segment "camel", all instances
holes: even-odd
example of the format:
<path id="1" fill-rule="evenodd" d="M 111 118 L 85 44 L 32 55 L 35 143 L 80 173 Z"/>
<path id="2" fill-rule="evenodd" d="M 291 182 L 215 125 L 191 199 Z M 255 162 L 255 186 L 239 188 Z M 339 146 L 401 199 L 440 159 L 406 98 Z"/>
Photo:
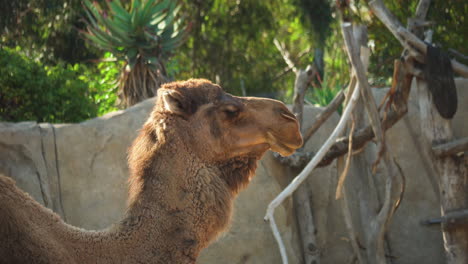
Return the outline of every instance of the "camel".
<path id="1" fill-rule="evenodd" d="M 195 263 L 199 253 L 228 228 L 232 212 L 233 202 L 239 191 L 246 187 L 254 173 L 257 162 L 269 148 L 285 156 L 291 154 L 303 144 L 296 117 L 282 103 L 273 99 L 234 96 L 224 92 L 220 86 L 203 79 L 191 79 L 163 85 L 158 91 L 155 107 L 130 148 L 128 158 L 130 172 L 129 181 L 128 207 L 122 220 L 106 229 L 98 231 L 87 231 L 67 224 L 57 215 L 35 201 L 27 194 L 16 187 L 13 180 L 5 176 L 0 176 L 0 263 L 183 263 Z"/>

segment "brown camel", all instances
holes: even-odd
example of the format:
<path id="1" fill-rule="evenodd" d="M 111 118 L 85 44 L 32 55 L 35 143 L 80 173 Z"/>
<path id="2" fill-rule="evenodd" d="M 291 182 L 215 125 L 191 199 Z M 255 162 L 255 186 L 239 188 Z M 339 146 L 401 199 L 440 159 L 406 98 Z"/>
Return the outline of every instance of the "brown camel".
<path id="1" fill-rule="evenodd" d="M 135 140 L 129 152 L 129 165 L 130 169 L 128 209 L 123 220 L 102 231 L 86 231 L 66 224 L 56 214 L 42 206 L 16 187 L 10 178 L 0 176 L 0 263 L 195 263 L 200 251 L 226 229 L 231 217 L 233 201 L 238 192 L 248 184 L 256 168 L 256 163 L 269 148 L 287 156 L 303 144 L 297 121 L 284 104 L 275 100 L 260 98 L 238 97 L 225 93 L 220 87 L 205 80 L 192 80 L 167 84 L 160 88 L 154 109 Z"/>

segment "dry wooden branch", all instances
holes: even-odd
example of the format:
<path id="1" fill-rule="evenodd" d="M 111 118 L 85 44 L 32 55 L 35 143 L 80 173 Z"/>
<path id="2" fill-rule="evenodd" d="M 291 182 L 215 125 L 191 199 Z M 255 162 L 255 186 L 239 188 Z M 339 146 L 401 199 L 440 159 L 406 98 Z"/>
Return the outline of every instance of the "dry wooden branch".
<path id="1" fill-rule="evenodd" d="M 401 44 L 403 46 L 405 46 L 405 40 L 400 37 L 397 33 L 398 28 L 402 27 L 402 25 L 393 14 L 390 13 L 390 12 L 385 6 L 382 1 L 383 0 L 374 0 L 369 2 L 369 6 L 371 9 L 372 13 L 376 15 L 379 19 L 390 31 L 397 39 Z"/>
<path id="2" fill-rule="evenodd" d="M 271 221 L 274 217 L 274 212 L 277 207 L 296 190 L 299 186 L 309 175 L 312 171 L 322 159 L 326 153 L 330 148 L 335 141 L 337 137 L 341 134 L 344 129 L 353 109 L 354 108 L 359 97 L 359 88 L 356 88 L 352 95 L 349 103 L 345 109 L 341 118 L 338 124 L 330 136 L 324 144 L 314 157 L 306 166 L 302 171 L 269 205 L 264 219 L 268 222 L 269 220 L 273 230 L 277 229 L 273 221 Z M 283 243 L 279 232 L 274 233 L 275 237 L 280 247 Z M 283 263 L 287 264 L 287 256 L 282 253 Z"/>
<path id="3" fill-rule="evenodd" d="M 343 91 L 340 91 L 324 110 L 318 114 L 315 118 L 315 122 L 308 128 L 304 134 L 303 139 L 304 137 L 304 145 L 311 137 L 333 113 L 337 112 L 336 111 L 343 102 L 345 98 L 344 93 Z"/>
<path id="4" fill-rule="evenodd" d="M 288 66 L 289 68 L 293 70 L 293 72 L 297 73 L 298 70 L 295 64 L 292 60 L 290 53 L 286 50 L 283 44 L 281 43 L 275 38 L 274 41 L 273 41 L 276 47 L 279 51 L 283 58 L 283 59 Z"/>
<path id="5" fill-rule="evenodd" d="M 445 229 L 455 228 L 461 224 L 466 225 L 468 224 L 468 209 L 467 209 L 462 210 L 449 212 L 443 216 L 439 218 L 437 218 L 426 220 L 421 222 L 421 224 L 426 225 L 438 224 L 442 224 Z"/>
<path id="6" fill-rule="evenodd" d="M 394 197 L 394 180 L 398 174 L 386 145 L 382 127 L 380 121 L 378 110 L 368 82 L 363 64 L 359 57 L 359 53 L 353 38 L 352 28 L 350 23 L 343 23 L 341 28 L 345 42 L 348 55 L 358 80 L 358 85 L 361 89 L 362 101 L 366 108 L 372 129 L 376 137 L 379 151 L 375 167 L 381 156 L 383 159 L 383 165 L 387 173 L 385 192 L 385 198 L 381 209 L 376 217 L 372 222 L 367 238 L 367 255 L 370 262 L 382 264 L 386 264 L 384 242 L 386 227 L 392 216 L 395 208 Z"/>
<path id="7" fill-rule="evenodd" d="M 348 150 L 348 156 L 345 163 L 345 166 L 340 176 L 338 181 L 335 195 L 335 199 L 340 199 L 343 191 L 343 186 L 347 175 L 349 171 L 349 169 L 351 158 L 353 154 L 353 140 L 352 142 L 355 127 L 355 123 L 353 115 L 352 118 L 352 123 L 348 139 L 349 143 Z"/>
<path id="8" fill-rule="evenodd" d="M 310 161 L 313 156 L 313 152 L 302 152 L 298 150 L 292 155 L 285 157 L 284 157 L 279 154 L 275 152 L 274 151 L 273 155 L 281 164 L 289 166 L 291 168 L 297 169 L 301 169 Z"/>
<path id="9" fill-rule="evenodd" d="M 461 63 L 454 59 L 452 59 L 451 62 L 454 72 L 458 73 L 461 76 L 465 78 L 468 78 L 468 67 L 465 65 Z"/>
<path id="10" fill-rule="evenodd" d="M 305 186 L 303 186 L 298 189 L 293 198 L 297 214 L 303 248 L 305 263 L 315 263 L 319 264 L 319 255 L 318 253 L 315 232 L 315 226 L 310 203 L 310 190 Z M 293 112 L 296 116 L 302 128 L 303 118 L 303 113 L 304 99 L 307 88 L 314 75 L 315 67 L 309 66 L 304 70 L 296 70 L 296 73 L 294 99 Z M 302 148 L 297 154 L 302 154 Z"/>
<path id="11" fill-rule="evenodd" d="M 420 0 L 418 4 L 416 9 L 415 16 L 417 19 L 424 20 L 426 16 L 429 9 L 430 4 L 431 0 Z"/>
<path id="12" fill-rule="evenodd" d="M 383 151 L 383 144 L 384 139 L 379 116 L 377 106 L 374 99 L 368 82 L 363 64 L 359 56 L 359 52 L 354 41 L 352 29 L 352 25 L 349 23 L 343 23 L 341 29 L 342 27 L 342 32 L 345 42 L 349 59 L 356 74 L 358 80 L 358 84 L 361 88 L 361 95 L 367 111 L 370 121 L 370 123 L 376 136 L 379 145 L 379 152 Z"/>
<path id="13" fill-rule="evenodd" d="M 299 227 L 303 248 L 304 258 L 306 263 L 315 263 L 319 264 L 319 251 L 316 245 L 315 226 L 310 203 L 310 190 L 305 186 L 301 186 L 294 194 L 293 200 Z M 293 108 L 293 112 L 296 116 L 299 122 L 302 127 L 304 99 L 306 91 L 316 71 L 316 67 L 310 65 L 304 70 L 295 68 L 289 53 L 279 41 L 275 38 L 274 43 L 291 69 L 293 69 L 296 75 L 294 89 Z M 301 149 L 291 156 L 285 158 L 281 158 L 283 164 L 285 163 L 291 167 L 291 165 L 296 166 L 301 157 L 305 157 L 309 156 L 308 153 L 303 153 Z"/>
<path id="14" fill-rule="evenodd" d="M 467 137 L 460 139 L 449 142 L 444 144 L 440 144 L 432 147 L 433 154 L 439 157 L 444 157 L 457 154 L 461 152 L 463 152 L 468 151 L 468 137 Z"/>
<path id="15" fill-rule="evenodd" d="M 305 94 L 309 84 L 313 77 L 316 71 L 316 67 L 310 65 L 304 70 L 295 70 L 296 76 L 294 90 L 295 90 L 294 94 L 293 103 L 294 101 L 293 108 L 293 112 L 301 125 L 302 123 L 303 110 L 304 100 Z"/>
<path id="16" fill-rule="evenodd" d="M 288 260 L 287 256 L 286 249 L 283 242 L 282 243 L 281 235 L 275 222 L 274 217 L 269 217 L 271 218 L 265 219 L 265 221 L 269 221 L 271 229 L 278 244 L 279 250 L 280 248 L 280 253 L 282 260 L 283 264 L 288 264 Z"/>
<path id="17" fill-rule="evenodd" d="M 361 190 L 357 194 L 355 203 L 359 204 L 359 209 L 353 211 L 354 214 L 359 213 L 360 227 L 366 227 L 370 226 L 371 220 L 375 217 L 375 213 L 379 206 L 377 188 L 373 180 L 373 176 L 369 174 L 368 164 L 367 160 L 370 156 L 367 150 L 363 147 L 361 150 L 353 151 L 353 156 L 351 160 L 353 164 L 352 173 L 354 177 L 354 183 L 359 185 Z M 362 240 L 358 242 L 356 235 L 352 230 L 354 229 L 351 214 L 346 206 L 347 202 L 346 191 L 346 186 L 343 190 L 343 195 L 342 206 L 343 216 L 347 229 L 354 255 L 357 255 L 360 264 L 368 263 L 367 256 L 361 256 L 361 250 L 352 244 L 360 244 L 361 241 L 367 247 L 367 236 L 368 228 L 362 230 L 363 232 L 361 236 Z M 370 55 L 367 45 L 368 41 L 366 26 L 355 25 L 353 28 L 353 35 L 356 40 L 356 44 L 360 47 L 360 58 L 364 65 L 364 69 L 367 69 Z M 360 98 L 353 112 L 355 126 L 359 129 L 364 127 L 366 122 L 365 108 L 361 101 L 364 99 Z M 355 72 L 352 75 L 349 89 L 353 89 L 353 84 L 357 86 L 357 78 Z M 338 168 L 340 164 L 338 160 Z M 349 146 L 348 151 L 349 154 Z"/>
<path id="18" fill-rule="evenodd" d="M 290 66 L 286 66 L 282 71 L 275 75 L 275 78 L 274 76 L 273 81 L 275 81 L 282 77 L 288 73 L 293 70 Z M 310 47 L 300 52 L 297 56 L 297 60 L 301 59 L 303 57 L 309 53 L 310 53 L 311 49 L 311 47 Z"/>
<path id="19" fill-rule="evenodd" d="M 335 143 L 325 155 L 318 165 L 318 167 L 322 167 L 327 166 L 335 159 L 347 153 L 347 150 L 349 142 L 347 137 L 342 137 L 337 139 Z M 357 131 L 353 137 L 353 150 L 358 150 L 362 148 L 365 144 L 374 138 L 374 134 L 371 125 Z M 406 114 L 406 111 L 397 112 L 392 110 L 387 114 L 387 118 L 382 122 L 382 129 L 386 130 L 393 126 L 396 123 Z"/>
<path id="20" fill-rule="evenodd" d="M 449 48 L 448 51 L 451 55 L 458 57 L 464 60 L 468 60 L 468 56 L 463 54 L 456 50 L 451 48 Z"/>
<path id="21" fill-rule="evenodd" d="M 346 228 L 350 237 L 350 242 L 353 249 L 354 253 L 357 257 L 358 263 L 360 264 L 365 263 L 363 260 L 358 243 L 357 237 L 356 236 L 356 232 L 353 226 L 352 219 L 347 198 L 346 190 L 342 188 L 342 195 L 343 197 L 342 202 L 342 206 L 343 212 Z"/>
<path id="22" fill-rule="evenodd" d="M 312 212 L 312 208 L 310 200 L 310 191 L 307 185 L 301 185 L 293 195 L 293 200 L 296 211 L 297 218 L 299 225 L 305 263 L 320 263 L 320 251 L 317 246 L 316 233 L 316 228 L 315 223 Z"/>
<path id="23" fill-rule="evenodd" d="M 369 3 L 369 5 L 372 11 L 380 20 L 392 33 L 399 41 L 403 47 L 414 51 L 414 49 L 411 45 L 415 46 L 422 55 L 426 54 L 426 44 L 420 39 L 409 31 L 405 29 L 399 21 L 390 13 L 381 0 L 374 0 Z M 454 59 L 452 59 L 451 62 L 454 71 L 461 76 L 468 78 L 468 67 L 462 64 Z M 428 11 L 421 10 L 420 13 L 421 14 Z"/>

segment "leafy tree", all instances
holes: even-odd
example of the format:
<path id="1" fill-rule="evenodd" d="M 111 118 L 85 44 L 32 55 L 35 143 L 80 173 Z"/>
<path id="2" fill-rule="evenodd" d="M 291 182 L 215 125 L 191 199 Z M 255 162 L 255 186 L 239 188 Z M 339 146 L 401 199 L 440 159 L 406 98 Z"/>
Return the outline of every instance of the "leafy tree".
<path id="1" fill-rule="evenodd" d="M 102 9 L 98 3 L 92 3 L 85 0 L 86 9 L 88 17 L 88 31 L 83 35 L 99 48 L 111 52 L 119 59 L 125 61 L 119 80 L 119 95 L 123 105 L 127 107 L 145 99 L 154 96 L 160 85 L 168 81 L 164 63 L 175 49 L 183 42 L 187 30 L 181 26 L 181 20 L 176 18 L 179 8 L 176 8 L 175 2 L 168 0 L 159 1 L 155 0 L 131 0 L 130 10 L 126 10 L 119 0 L 109 1 L 107 10 Z"/>
<path id="2" fill-rule="evenodd" d="M 324 70 L 324 52 L 326 41 L 331 32 L 332 16 L 332 10 L 331 3 L 327 0 L 294 0 L 294 3 L 297 7 L 301 20 L 305 27 L 309 29 L 313 45 L 315 45 L 314 54 L 314 62 L 323 80 Z"/>
<path id="3" fill-rule="evenodd" d="M 174 57 L 180 66 L 180 71 L 176 76 L 182 79 L 190 77 L 201 77 L 210 79 L 220 84 L 231 93 L 282 97 L 293 85 L 294 77 L 282 74 L 286 65 L 273 43 L 274 38 L 278 37 L 283 41 L 289 41 L 291 34 L 296 38 L 294 47 L 303 46 L 298 43 L 308 42 L 299 34 L 290 30 L 289 24 L 300 25 L 294 14 L 294 9 L 290 2 L 245 0 L 241 1 L 215 0 L 201 1 L 183 0 L 185 10 L 191 10 L 186 13 L 192 23 L 192 31 L 185 45 L 181 46 L 181 51 Z"/>
<path id="4" fill-rule="evenodd" d="M 79 79 L 79 74 L 76 67 L 60 64 L 56 66 L 52 67 L 45 66 L 32 60 L 26 56 L 19 54 L 17 50 L 6 48 L 0 49 L 0 64 L 3 65 L 0 69 L 0 120 L 5 121 L 17 121 L 34 120 L 40 122 L 77 122 L 96 116 L 96 108 L 93 100 L 89 98 L 88 87 L 86 83 Z"/>
<path id="5" fill-rule="evenodd" d="M 18 46 L 22 47 L 21 51 L 29 56 L 48 64 L 54 64 L 60 61 L 64 61 L 70 63 L 82 62 L 86 60 L 98 58 L 101 52 L 85 45 L 84 39 L 80 38 L 77 30 L 86 28 L 82 18 L 85 14 L 82 5 L 81 0 L 37 0 L 33 1 L 25 0 L 18 0 L 12 1 L 4 0 L 0 0 L 0 37 L 0 47 L 14 47 Z M 97 0 L 101 2 L 106 2 L 103 0 Z"/>
<path id="6" fill-rule="evenodd" d="M 112 111 L 119 110 L 116 106 L 118 100 L 117 96 L 118 84 L 118 77 L 124 64 L 124 61 L 115 61 L 115 57 L 110 52 L 106 52 L 103 59 L 96 64 L 88 65 L 83 64 L 75 65 L 75 67 L 80 74 L 78 79 L 84 81 L 88 86 L 88 95 L 97 107 L 97 115 L 100 116 Z"/>

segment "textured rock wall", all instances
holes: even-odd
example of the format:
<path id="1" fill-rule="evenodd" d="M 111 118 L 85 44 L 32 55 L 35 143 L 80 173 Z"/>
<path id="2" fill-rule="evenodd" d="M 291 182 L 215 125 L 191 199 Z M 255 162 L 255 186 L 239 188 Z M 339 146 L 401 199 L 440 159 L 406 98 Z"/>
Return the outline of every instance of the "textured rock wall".
<path id="1" fill-rule="evenodd" d="M 68 223 L 88 229 L 101 229 L 121 218 L 125 209 L 127 187 L 126 182 L 128 170 L 126 163 L 126 152 L 155 102 L 150 99 L 124 111 L 116 112 L 78 124 L 39 124 L 32 122 L 14 123 L 0 123 L 0 172 L 14 178 L 19 186 L 28 192 L 38 201 L 62 215 Z M 422 219 L 440 216 L 437 176 L 425 156 L 421 155 L 418 105 L 413 96 L 409 105 L 409 114 L 387 133 L 388 141 L 406 176 L 407 184 L 404 199 L 390 226 L 389 240 L 392 255 L 396 257 L 392 263 L 444 263 L 441 233 L 437 227 L 425 227 L 418 224 Z M 236 202 L 234 217 L 231 229 L 201 254 L 199 263 L 281 263 L 277 247 L 268 225 L 263 220 L 267 205 L 293 177 L 294 173 L 283 167 L 268 153 L 260 162 L 256 177 L 246 190 L 242 192 Z M 323 263 L 347 263 L 352 255 L 339 204 L 334 198 L 337 176 L 335 165 L 313 171 L 306 182 L 312 193 L 312 204 L 317 230 L 317 244 Z M 275 217 L 287 247 L 290 263 L 301 263 L 301 248 L 291 201 L 287 201 L 277 210 Z M 468 136 L 468 80 L 457 80 L 459 95 L 459 109 L 454 121 L 454 133 L 456 137 Z M 317 133 L 305 148 L 316 152 L 330 134 L 339 119 L 335 114 Z M 347 179 L 348 194 L 353 198 L 361 191 L 356 182 L 357 175 L 350 174 Z M 308 107 L 304 115 L 305 127 L 309 126 L 320 109 Z M 356 199 L 349 199 L 354 222 L 359 222 L 359 205 Z M 375 91 L 376 97 L 381 98 L 386 90 L 380 89 Z M 358 231 L 367 228 L 358 225 Z M 378 183 L 380 178 L 378 173 L 375 178 Z"/>

